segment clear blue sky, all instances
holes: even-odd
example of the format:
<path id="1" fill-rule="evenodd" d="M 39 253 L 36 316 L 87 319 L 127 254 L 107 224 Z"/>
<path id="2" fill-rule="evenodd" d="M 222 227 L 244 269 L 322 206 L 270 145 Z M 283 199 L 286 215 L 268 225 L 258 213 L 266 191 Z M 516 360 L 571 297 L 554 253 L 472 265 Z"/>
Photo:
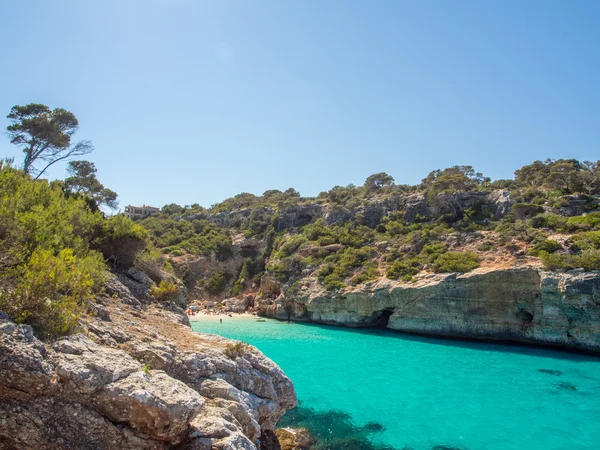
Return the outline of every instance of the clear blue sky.
<path id="1" fill-rule="evenodd" d="M 0 0 L 0 34 L 2 66 L 0 73 L 0 127 L 7 127 L 6 115 L 13 105 L 34 102 L 70 109 L 81 121 L 77 138 L 92 140 L 97 150 L 89 157 L 98 167 L 100 181 L 118 193 L 122 204 L 199 203 L 206 206 L 244 191 L 260 194 L 267 189 L 297 188 L 303 195 L 315 195 L 336 185 L 361 184 L 372 172 L 387 171 L 400 183 L 416 183 L 433 169 L 466 163 L 494 178 L 507 178 L 521 165 L 548 157 L 600 158 L 600 0 L 370 1 L 327 0 L 217 1 L 173 0 Z M 0 156 L 20 155 L 4 136 L 0 140 Z M 50 177 L 64 177 L 64 165 L 52 170 Z"/>

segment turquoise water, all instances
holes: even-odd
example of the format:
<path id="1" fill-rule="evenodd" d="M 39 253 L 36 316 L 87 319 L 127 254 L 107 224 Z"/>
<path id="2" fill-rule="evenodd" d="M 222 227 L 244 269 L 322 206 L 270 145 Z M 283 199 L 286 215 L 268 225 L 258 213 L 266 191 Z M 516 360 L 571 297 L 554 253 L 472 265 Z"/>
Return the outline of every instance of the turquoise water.
<path id="1" fill-rule="evenodd" d="M 311 426 L 321 438 L 321 448 L 340 449 L 401 449 L 406 447 L 416 449 L 449 448 L 478 449 L 600 449 L 600 358 L 532 348 L 412 337 L 385 330 L 355 330 L 310 324 L 286 324 L 272 320 L 257 323 L 256 318 L 236 318 L 219 323 L 217 319 L 206 319 L 193 325 L 195 330 L 242 340 L 256 346 L 279 365 L 294 382 L 300 402 L 300 409 L 287 414 L 282 422 Z"/>

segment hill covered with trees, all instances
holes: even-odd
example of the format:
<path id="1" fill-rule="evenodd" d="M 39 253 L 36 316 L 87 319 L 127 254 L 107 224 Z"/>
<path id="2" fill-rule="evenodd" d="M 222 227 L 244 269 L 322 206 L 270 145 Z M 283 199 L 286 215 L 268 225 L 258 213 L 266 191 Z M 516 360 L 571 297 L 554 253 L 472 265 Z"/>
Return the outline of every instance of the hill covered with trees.
<path id="1" fill-rule="evenodd" d="M 235 296 L 245 292 L 265 292 L 264 280 L 275 280 L 284 291 L 294 290 L 305 279 L 315 280 L 327 290 L 334 291 L 385 278 L 411 283 L 430 273 L 468 272 L 479 267 L 516 267 L 524 265 L 556 270 L 582 269 L 587 271 L 600 269 L 600 170 L 597 162 L 558 159 L 534 162 L 515 171 L 514 179 L 492 180 L 468 166 L 457 166 L 431 172 L 417 186 L 395 184 L 392 176 L 382 172 L 368 177 L 362 186 L 337 186 L 313 198 L 301 197 L 295 189 L 266 191 L 262 196 L 243 193 L 205 209 L 197 205 L 188 206 L 166 205 L 160 213 L 139 222 L 150 234 L 152 241 L 170 261 L 198 298 Z"/>

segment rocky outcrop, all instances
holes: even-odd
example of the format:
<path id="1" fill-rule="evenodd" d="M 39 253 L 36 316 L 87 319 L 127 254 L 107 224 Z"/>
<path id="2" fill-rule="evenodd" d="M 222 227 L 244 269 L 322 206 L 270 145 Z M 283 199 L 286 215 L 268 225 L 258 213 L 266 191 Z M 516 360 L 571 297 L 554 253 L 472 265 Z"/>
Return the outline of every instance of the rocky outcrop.
<path id="1" fill-rule="evenodd" d="M 185 448 L 190 449 L 258 449 L 263 435 L 269 436 L 282 415 L 297 404 L 293 384 L 276 365 L 252 346 L 244 346 L 244 351 L 233 354 L 227 349 L 236 342 L 211 335 L 201 335 L 190 330 L 185 314 L 175 305 L 144 304 L 145 297 L 137 298 L 134 291 L 114 277 L 109 280 L 110 291 L 123 297 L 123 302 L 111 296 L 98 299 L 93 306 L 94 314 L 81 323 L 83 333 L 45 343 L 38 340 L 29 326 L 13 324 L 5 315 L 0 318 L 0 449 L 50 449 L 67 448 L 112 449 L 116 448 L 149 449 Z M 143 281 L 129 278 L 131 286 L 143 291 Z"/>
<path id="2" fill-rule="evenodd" d="M 304 287 L 293 297 L 287 299 L 283 293 L 276 300 L 262 299 L 257 302 L 259 313 L 285 320 L 291 319 L 358 327 L 384 326 L 394 330 L 419 334 L 476 339 L 502 340 L 558 346 L 574 350 L 600 352 L 600 272 L 573 271 L 566 273 L 545 272 L 534 268 L 516 268 L 504 270 L 478 270 L 465 274 L 433 275 L 413 284 L 383 280 L 339 292 L 327 292 L 315 283 Z"/>
<path id="3" fill-rule="evenodd" d="M 361 215 L 366 225 L 373 227 L 384 217 L 392 212 L 403 211 L 404 219 L 411 223 L 420 218 L 430 218 L 465 210 L 469 208 L 485 208 L 493 214 L 496 221 L 502 218 L 511 210 L 513 202 L 507 190 L 495 190 L 491 191 L 475 191 L 458 193 L 450 200 L 441 195 L 437 201 L 431 202 L 423 193 L 400 193 L 384 198 L 372 197 L 364 203 L 350 209 L 344 206 L 333 203 L 326 204 L 309 202 L 278 210 L 268 207 L 242 209 L 229 212 L 222 212 L 214 214 L 201 213 L 180 217 L 184 220 L 207 220 L 222 228 L 229 228 L 236 227 L 240 229 L 245 229 L 249 227 L 251 220 L 260 219 L 267 222 L 273 219 L 273 225 L 277 231 L 301 227 L 322 218 L 326 225 L 343 225 Z"/>

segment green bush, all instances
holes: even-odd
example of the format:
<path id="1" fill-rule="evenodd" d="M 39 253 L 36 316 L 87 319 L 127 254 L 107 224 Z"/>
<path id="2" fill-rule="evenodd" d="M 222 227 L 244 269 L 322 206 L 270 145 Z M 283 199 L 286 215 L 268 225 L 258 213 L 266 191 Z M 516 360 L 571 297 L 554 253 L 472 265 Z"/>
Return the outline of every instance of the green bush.
<path id="1" fill-rule="evenodd" d="M 528 253 L 529 255 L 534 256 L 540 256 L 542 252 L 547 253 L 553 253 L 560 249 L 561 249 L 561 245 L 557 242 L 553 240 L 544 240 L 534 245 L 534 246 Z"/>
<path id="2" fill-rule="evenodd" d="M 396 260 L 387 268 L 386 276 L 391 279 L 397 279 L 402 277 L 405 281 L 409 281 L 415 275 L 419 273 L 419 263 L 415 260 L 406 262 L 401 260 Z"/>
<path id="3" fill-rule="evenodd" d="M 369 264 L 369 266 L 363 269 L 356 274 L 351 280 L 351 285 L 357 285 L 362 284 L 375 279 L 379 278 L 379 273 L 377 265 L 378 263 L 374 262 Z"/>
<path id="4" fill-rule="evenodd" d="M 175 301 L 181 294 L 181 289 L 177 284 L 163 280 L 160 282 L 159 286 L 152 287 L 151 294 L 158 300 L 164 302 Z"/>
<path id="5" fill-rule="evenodd" d="M 571 217 L 566 222 L 567 228 L 572 231 L 585 230 L 600 229 L 600 212 L 594 212 L 586 215 Z"/>
<path id="6" fill-rule="evenodd" d="M 99 293 L 102 289 L 106 273 L 104 264 L 100 255 L 94 251 L 84 256 L 76 257 L 71 249 L 63 249 L 56 255 L 51 251 L 37 248 L 27 263 L 15 269 L 8 281 L 10 288 L 0 292 L 0 310 L 5 311 L 15 322 L 31 325 L 42 338 L 58 337 L 71 333 L 77 326 L 79 318 L 86 308 L 88 302 L 92 296 Z"/>
<path id="7" fill-rule="evenodd" d="M 227 344 L 224 350 L 225 355 L 231 359 L 235 359 L 243 356 L 247 353 L 251 351 L 251 345 L 241 341 L 234 344 Z"/>
<path id="8" fill-rule="evenodd" d="M 223 292 L 226 286 L 229 277 L 226 272 L 222 270 L 218 270 L 213 273 L 204 283 L 204 288 L 209 294 L 213 295 L 217 295 Z"/>
<path id="9" fill-rule="evenodd" d="M 533 204 L 529 203 L 518 203 L 513 206 L 513 211 L 515 218 L 520 219 L 525 219 L 530 218 L 542 212 L 543 212 L 543 208 L 538 205 Z"/>
<path id="10" fill-rule="evenodd" d="M 149 247 L 142 251 L 138 252 L 135 258 L 135 267 L 144 272 L 155 282 L 159 284 L 162 280 L 165 272 L 169 266 L 171 273 L 173 273 L 173 267 L 165 259 L 157 249 Z"/>
<path id="11" fill-rule="evenodd" d="M 328 279 L 326 278 L 324 282 L 324 286 L 327 291 L 331 291 L 343 289 L 343 288 L 347 286 L 342 282 L 338 280 L 334 279 Z"/>
<path id="12" fill-rule="evenodd" d="M 303 236 L 293 236 L 286 241 L 282 244 L 278 251 L 277 257 L 282 258 L 290 256 L 297 251 L 300 246 L 306 242 L 307 242 L 307 238 Z"/>
<path id="13" fill-rule="evenodd" d="M 534 217 L 529 221 L 528 225 L 534 228 L 550 228 L 556 230 L 565 228 L 567 221 L 566 217 L 555 214 L 547 213 L 549 214 L 540 214 Z"/>
<path id="14" fill-rule="evenodd" d="M 591 249 L 585 251 L 578 255 L 564 254 L 554 254 L 542 253 L 541 258 L 545 269 L 550 270 L 571 270 L 573 269 L 582 268 L 587 271 L 596 270 L 600 270 L 600 250 L 595 249 Z"/>
<path id="15" fill-rule="evenodd" d="M 579 251 L 593 249 L 600 249 L 600 231 L 593 231 L 589 232 L 583 232 L 573 236 L 571 240 L 574 244 L 574 250 Z"/>
<path id="16" fill-rule="evenodd" d="M 138 253 L 147 247 L 149 236 L 147 230 L 124 215 L 117 215 L 104 221 L 102 225 L 102 230 L 97 245 L 102 252 L 106 260 L 111 262 L 116 265 L 127 267 L 132 266 Z"/>
<path id="17" fill-rule="evenodd" d="M 467 252 L 447 252 L 447 253 L 440 255 L 433 264 L 434 271 L 439 273 L 462 272 L 468 272 L 478 267 L 479 267 L 479 259 L 476 254 Z"/>
<path id="18" fill-rule="evenodd" d="M 78 321 L 92 296 L 101 291 L 106 273 L 106 268 L 100 254 L 90 248 L 90 243 L 102 235 L 104 218 L 99 212 L 92 212 L 84 199 L 64 196 L 61 182 L 49 183 L 45 180 L 33 180 L 23 172 L 0 163 L 0 309 L 8 314 L 16 322 L 31 325 L 40 337 L 47 338 L 65 335 L 76 329 Z"/>

